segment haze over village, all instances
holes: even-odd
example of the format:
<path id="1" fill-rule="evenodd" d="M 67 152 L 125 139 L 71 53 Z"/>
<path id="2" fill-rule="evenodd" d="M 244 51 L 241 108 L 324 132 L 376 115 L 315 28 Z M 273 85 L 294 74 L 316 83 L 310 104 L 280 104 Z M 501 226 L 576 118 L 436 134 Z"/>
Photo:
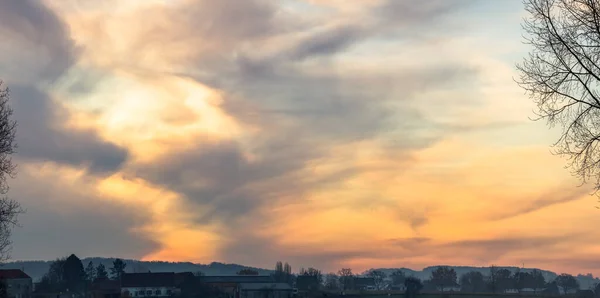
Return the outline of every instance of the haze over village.
<path id="1" fill-rule="evenodd" d="M 59 0 L 0 0 L 0 298 L 103 298 L 148 297 L 214 298 L 305 298 L 354 296 L 358 298 L 487 298 L 506 296 L 600 298 L 600 165 L 600 0 Z"/>

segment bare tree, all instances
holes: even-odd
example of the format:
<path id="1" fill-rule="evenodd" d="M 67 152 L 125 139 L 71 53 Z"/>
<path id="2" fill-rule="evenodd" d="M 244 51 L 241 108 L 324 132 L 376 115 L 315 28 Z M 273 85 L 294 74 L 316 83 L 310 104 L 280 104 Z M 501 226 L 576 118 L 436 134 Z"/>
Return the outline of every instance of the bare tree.
<path id="1" fill-rule="evenodd" d="M 378 290 L 382 290 L 384 286 L 384 283 L 385 279 L 387 276 L 383 271 L 377 270 L 370 270 L 367 274 L 367 276 L 373 278 L 375 285 L 376 289 Z"/>
<path id="2" fill-rule="evenodd" d="M 524 0 L 525 8 L 529 15 L 523 25 L 526 42 L 533 49 L 521 64 L 517 65 L 520 75 L 519 85 L 524 89 L 537 106 L 535 120 L 545 119 L 551 128 L 558 124 L 562 127 L 562 134 L 553 146 L 554 153 L 568 158 L 568 166 L 583 184 L 591 180 L 594 184 L 596 194 L 600 188 L 600 95 L 599 91 L 600 83 L 600 2 L 596 0 Z"/>
<path id="3" fill-rule="evenodd" d="M 573 276 L 569 274 L 562 274 L 558 276 L 557 276 L 555 280 L 558 286 L 562 287 L 563 290 L 565 295 L 569 293 L 572 290 L 577 290 L 581 287 L 580 286 L 576 278 Z"/>
<path id="4" fill-rule="evenodd" d="M 16 121 L 12 120 L 13 111 L 9 105 L 10 94 L 8 88 L 3 88 L 3 82 L 0 80 L 0 195 L 3 195 L 0 199 L 0 261 L 4 261 L 8 259 L 12 242 L 10 238 L 11 234 L 12 228 L 17 225 L 17 216 L 23 212 L 23 210 L 18 202 L 9 199 L 6 195 L 9 189 L 8 182 L 8 178 L 14 178 L 16 175 L 16 166 L 13 162 L 11 157 L 16 148 L 15 138 L 16 130 Z"/>

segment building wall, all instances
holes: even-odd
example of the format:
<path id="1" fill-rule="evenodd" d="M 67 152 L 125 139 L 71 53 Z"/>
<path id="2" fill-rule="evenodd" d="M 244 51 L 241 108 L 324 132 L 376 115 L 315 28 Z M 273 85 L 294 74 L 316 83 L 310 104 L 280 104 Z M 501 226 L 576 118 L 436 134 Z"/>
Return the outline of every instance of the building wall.
<path id="1" fill-rule="evenodd" d="M 25 279 L 9 279 L 5 280 L 7 286 L 8 298 L 31 298 L 33 290 L 33 284 L 31 278 Z"/>
<path id="2" fill-rule="evenodd" d="M 176 288 L 172 287 L 124 287 L 120 290 L 123 295 L 127 292 L 129 293 L 129 297 L 167 297 L 176 294 Z M 159 291 L 159 293 L 156 292 Z"/>
<path id="3" fill-rule="evenodd" d="M 288 298 L 292 297 L 292 291 L 286 290 L 241 290 L 240 297 L 241 298 Z"/>

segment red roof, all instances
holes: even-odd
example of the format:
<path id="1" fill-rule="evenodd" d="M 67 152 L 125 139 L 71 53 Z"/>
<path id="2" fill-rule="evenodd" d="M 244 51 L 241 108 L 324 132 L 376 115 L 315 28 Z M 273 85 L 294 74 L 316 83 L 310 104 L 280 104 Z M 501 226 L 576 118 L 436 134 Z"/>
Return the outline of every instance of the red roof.
<path id="1" fill-rule="evenodd" d="M 3 269 L 5 270 L 0 270 L 0 279 L 23 279 L 30 278 L 30 276 L 29 276 L 21 270 L 19 269 Z"/>

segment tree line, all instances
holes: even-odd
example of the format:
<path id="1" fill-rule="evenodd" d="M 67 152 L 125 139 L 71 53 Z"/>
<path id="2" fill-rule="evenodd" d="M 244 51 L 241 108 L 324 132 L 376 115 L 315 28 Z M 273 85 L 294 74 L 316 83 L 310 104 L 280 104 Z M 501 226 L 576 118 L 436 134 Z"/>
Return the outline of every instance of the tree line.
<path id="1" fill-rule="evenodd" d="M 112 266 L 109 270 L 102 264 L 95 265 L 91 260 L 84 269 L 82 261 L 76 255 L 72 254 L 69 257 L 57 259 L 50 266 L 48 272 L 47 271 L 36 286 L 36 291 L 45 292 L 69 292 L 82 293 L 89 290 L 91 283 L 95 281 L 110 280 L 120 280 L 122 276 L 125 272 L 126 264 L 123 260 L 118 258 L 113 261 Z"/>
<path id="2" fill-rule="evenodd" d="M 471 271 L 459 276 L 453 267 L 441 266 L 435 269 L 427 279 L 421 280 L 413 276 L 407 276 L 402 270 L 397 270 L 388 275 L 383 270 L 370 270 L 363 275 L 372 278 L 375 289 L 384 290 L 404 289 L 408 292 L 417 293 L 422 290 L 430 292 L 435 291 L 442 292 L 451 290 L 474 293 L 505 293 L 512 290 L 520 293 L 527 289 L 536 293 L 542 293 L 552 295 L 566 294 L 574 290 L 579 290 L 580 286 L 576 278 L 569 274 L 562 274 L 548 282 L 540 270 L 525 271 L 518 269 L 514 272 L 506 268 L 490 267 L 488 275 L 477 271 Z M 284 282 L 293 284 L 297 276 L 315 276 L 321 289 L 332 291 L 343 291 L 357 288 L 354 283 L 359 275 L 353 273 L 351 268 L 343 268 L 333 273 L 323 274 L 320 270 L 313 268 L 306 269 L 302 268 L 298 271 L 298 275 L 293 274 L 291 268 L 288 263 L 277 262 L 273 276 L 277 282 Z M 244 275 L 259 275 L 256 271 L 249 269 L 244 269 L 237 274 Z M 600 284 L 595 289 L 596 293 L 600 294 Z"/>

